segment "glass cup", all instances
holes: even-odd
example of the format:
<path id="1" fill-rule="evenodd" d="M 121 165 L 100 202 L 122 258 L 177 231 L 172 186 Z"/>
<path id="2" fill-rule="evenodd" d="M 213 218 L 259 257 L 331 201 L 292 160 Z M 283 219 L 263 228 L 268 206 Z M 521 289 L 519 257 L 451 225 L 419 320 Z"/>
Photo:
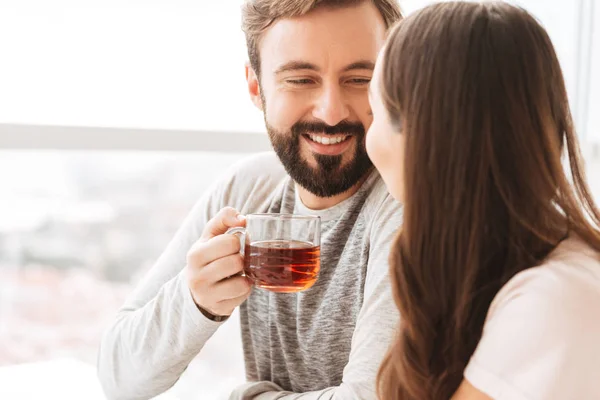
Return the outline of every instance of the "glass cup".
<path id="1" fill-rule="evenodd" d="M 242 249 L 242 254 L 244 258 L 244 273 L 253 283 L 256 287 L 279 293 L 291 293 L 303 291 L 313 286 L 318 277 L 320 266 L 320 217 L 288 214 L 248 214 L 246 218 L 246 228 L 232 228 L 226 233 L 241 235 Z"/>

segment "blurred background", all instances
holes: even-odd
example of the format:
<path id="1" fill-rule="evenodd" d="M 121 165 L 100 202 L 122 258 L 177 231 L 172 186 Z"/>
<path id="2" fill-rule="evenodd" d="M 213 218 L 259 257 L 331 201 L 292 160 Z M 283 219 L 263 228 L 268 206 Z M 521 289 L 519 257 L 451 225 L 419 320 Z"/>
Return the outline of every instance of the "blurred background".
<path id="1" fill-rule="evenodd" d="M 241 0 L 216 1 L 168 0 L 0 0 L 0 399 L 31 399 L 36 390 L 54 390 L 62 398 L 103 398 L 93 375 L 100 335 L 126 297 L 162 251 L 193 204 L 222 172 L 251 153 L 270 149 L 260 113 L 249 103 L 244 80 L 245 44 L 239 25 Z M 600 4 L 595 0 L 514 0 L 535 15 L 549 31 L 561 61 L 593 191 L 600 201 Z M 238 319 L 233 317 L 217 333 L 167 396 L 188 399 L 226 399 L 232 387 L 244 381 Z M 399 1 L 407 14 L 431 2 L 423 0 Z"/>

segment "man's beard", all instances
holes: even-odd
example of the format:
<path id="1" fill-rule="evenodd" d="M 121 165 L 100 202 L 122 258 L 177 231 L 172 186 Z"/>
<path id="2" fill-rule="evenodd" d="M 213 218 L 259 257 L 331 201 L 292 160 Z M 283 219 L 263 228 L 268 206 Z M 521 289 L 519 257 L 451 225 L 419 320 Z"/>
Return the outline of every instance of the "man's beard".
<path id="1" fill-rule="evenodd" d="M 287 172 L 295 182 L 313 194 L 322 198 L 331 197 L 345 192 L 359 182 L 371 168 L 372 164 L 367 154 L 365 146 L 365 128 L 361 123 L 343 121 L 333 127 L 320 122 L 304 122 L 300 121 L 293 125 L 289 132 L 281 132 L 276 130 L 267 123 L 266 124 L 270 139 L 275 151 Z M 310 134 L 325 135 L 344 134 L 352 136 L 356 142 L 353 158 L 342 165 L 343 155 L 325 155 L 313 153 L 317 166 L 313 167 L 302 157 L 300 144 L 301 136 Z M 353 140 L 349 138 L 345 140 Z"/>

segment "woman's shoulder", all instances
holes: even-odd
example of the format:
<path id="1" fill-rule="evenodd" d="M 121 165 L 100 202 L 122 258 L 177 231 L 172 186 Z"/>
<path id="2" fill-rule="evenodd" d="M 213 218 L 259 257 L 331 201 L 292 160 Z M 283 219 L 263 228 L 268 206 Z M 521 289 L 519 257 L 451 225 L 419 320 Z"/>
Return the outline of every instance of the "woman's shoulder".
<path id="1" fill-rule="evenodd" d="M 483 333 L 492 337 L 510 332 L 520 332 L 521 341 L 540 344 L 545 343 L 550 347 L 567 340 L 574 347 L 594 344 L 600 358 L 600 345 L 598 341 L 600 334 L 600 252 L 577 237 L 569 237 L 559 244 L 548 256 L 541 265 L 522 271 L 506 283 L 494 298 L 488 311 Z"/>
<path id="2" fill-rule="evenodd" d="M 600 317 L 600 252 L 578 237 L 572 236 L 563 241 L 549 254 L 541 265 L 526 270 L 519 273 L 506 283 L 496 296 L 490 308 L 489 316 L 493 315 L 497 308 L 502 306 L 508 302 L 521 298 L 529 299 L 539 306 L 546 304 L 551 307 L 569 308 L 579 306 L 585 306 L 587 310 L 595 309 Z"/>
<path id="3" fill-rule="evenodd" d="M 569 238 L 562 242 L 546 259 L 540 266 L 528 269 L 514 276 L 498 293 L 490 306 L 480 342 L 465 372 L 465 376 L 475 387 L 494 398 L 527 399 L 537 398 L 552 399 L 581 398 L 600 398 L 600 387 L 596 384 L 600 373 L 600 366 L 597 362 L 600 356 L 600 253 L 578 238 Z"/>

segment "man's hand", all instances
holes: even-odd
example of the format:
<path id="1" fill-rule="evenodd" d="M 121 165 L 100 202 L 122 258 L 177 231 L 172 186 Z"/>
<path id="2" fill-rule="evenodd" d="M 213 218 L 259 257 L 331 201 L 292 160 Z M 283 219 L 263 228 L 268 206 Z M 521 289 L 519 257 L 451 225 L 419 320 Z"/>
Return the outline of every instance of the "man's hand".
<path id="1" fill-rule="evenodd" d="M 238 213 L 235 209 L 228 207 L 223 209 L 212 219 L 207 223 L 200 239 L 192 246 L 187 255 L 186 275 L 193 299 L 198 306 L 212 314 L 219 316 L 229 316 L 235 308 L 245 301 L 251 292 L 251 285 L 247 278 L 240 275 L 243 269 L 243 258 L 240 254 L 240 241 L 237 236 L 224 234 L 229 228 L 245 226 L 245 218 Z"/>

